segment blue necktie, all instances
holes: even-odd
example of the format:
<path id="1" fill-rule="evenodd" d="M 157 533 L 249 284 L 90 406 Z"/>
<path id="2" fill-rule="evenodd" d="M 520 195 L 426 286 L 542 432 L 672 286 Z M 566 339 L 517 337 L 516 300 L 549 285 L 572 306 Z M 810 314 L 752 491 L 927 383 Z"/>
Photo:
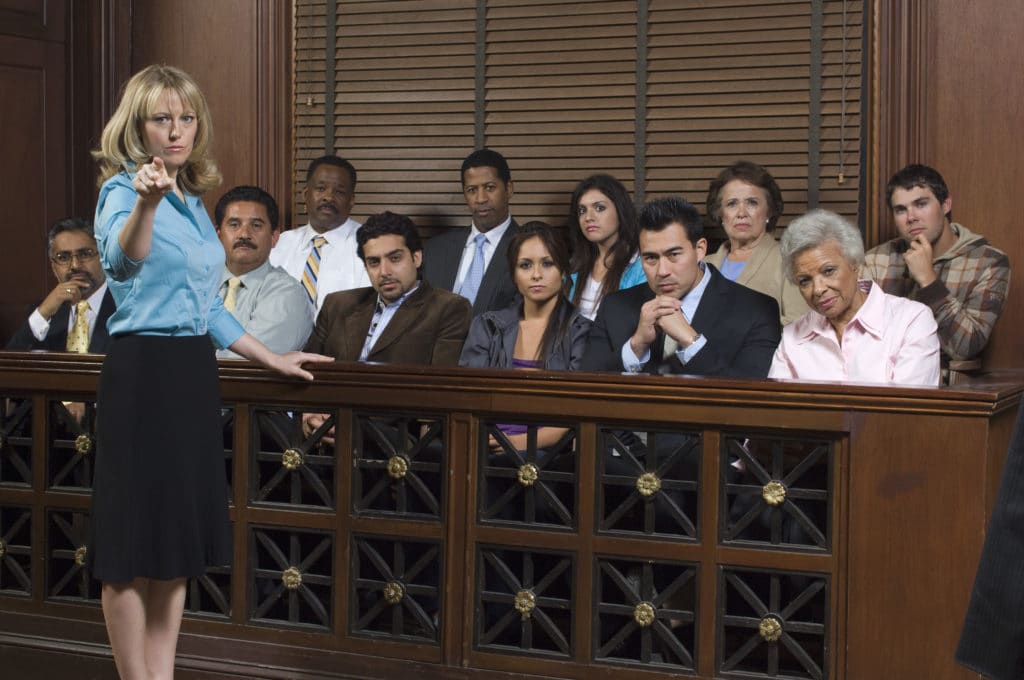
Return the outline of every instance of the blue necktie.
<path id="1" fill-rule="evenodd" d="M 485 262 L 484 245 L 486 242 L 486 235 L 482 234 L 478 234 L 474 239 L 475 245 L 475 252 L 465 279 L 459 292 L 459 294 L 468 299 L 471 303 L 475 303 L 476 298 L 485 272 Z"/>

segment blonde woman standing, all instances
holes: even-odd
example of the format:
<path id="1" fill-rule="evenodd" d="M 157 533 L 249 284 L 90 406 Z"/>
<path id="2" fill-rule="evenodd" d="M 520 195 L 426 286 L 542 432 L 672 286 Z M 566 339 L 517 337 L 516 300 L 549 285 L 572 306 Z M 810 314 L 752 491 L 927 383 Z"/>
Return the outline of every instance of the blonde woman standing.
<path id="1" fill-rule="evenodd" d="M 103 610 L 118 672 L 123 680 L 172 679 L 176 644 L 184 607 L 186 578 L 201 575 L 207 567 L 231 562 L 231 541 L 220 425 L 221 401 L 213 341 L 285 375 L 312 380 L 300 364 L 330 359 L 305 353 L 274 354 L 242 330 L 216 294 L 225 254 L 199 195 L 220 184 L 220 174 L 210 154 L 212 127 L 206 100 L 192 78 L 177 68 L 155 65 L 141 70 L 127 82 L 120 104 L 103 131 L 100 148 L 93 153 L 100 165 L 100 192 L 94 220 L 102 264 L 118 308 L 107 323 L 112 340 L 101 373 L 98 395 L 97 458 L 94 484 L 90 564 L 93 576 L 102 582 Z"/>

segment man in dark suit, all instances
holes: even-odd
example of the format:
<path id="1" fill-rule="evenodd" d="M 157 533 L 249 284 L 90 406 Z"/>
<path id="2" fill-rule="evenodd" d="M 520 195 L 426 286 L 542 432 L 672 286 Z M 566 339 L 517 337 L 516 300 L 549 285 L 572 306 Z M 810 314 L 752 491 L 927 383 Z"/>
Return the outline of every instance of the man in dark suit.
<path id="1" fill-rule="evenodd" d="M 604 298 L 588 340 L 580 370 L 766 378 L 781 332 L 777 301 L 726 279 L 711 265 L 703 262 L 707 247 L 699 212 L 682 198 L 663 198 L 649 202 L 640 214 L 640 254 L 648 283 L 613 293 Z"/>
<path id="2" fill-rule="evenodd" d="M 26 322 L 7 343 L 6 349 L 19 351 L 42 350 L 105 353 L 109 339 L 106 323 L 115 309 L 114 300 L 107 288 L 91 224 L 81 218 L 73 217 L 60 220 L 51 227 L 48 239 L 48 247 L 52 270 L 58 283 L 31 314 Z"/>
<path id="3" fill-rule="evenodd" d="M 451 231 L 429 239 L 424 253 L 423 278 L 433 286 L 458 293 L 471 301 L 474 315 L 507 307 L 512 303 L 517 293 L 507 265 L 508 244 L 519 227 L 509 212 L 509 200 L 513 193 L 513 184 L 508 164 L 501 154 L 489 149 L 478 149 L 468 156 L 462 164 L 461 175 L 464 198 L 472 213 L 472 226 Z"/>

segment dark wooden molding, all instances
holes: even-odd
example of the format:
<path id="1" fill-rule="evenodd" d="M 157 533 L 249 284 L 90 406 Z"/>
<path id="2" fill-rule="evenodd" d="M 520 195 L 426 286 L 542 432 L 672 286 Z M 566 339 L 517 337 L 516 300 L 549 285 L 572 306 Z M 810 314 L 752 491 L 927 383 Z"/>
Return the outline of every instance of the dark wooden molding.
<path id="1" fill-rule="evenodd" d="M 257 89 L 256 94 L 256 182 L 276 198 L 282 211 L 280 218 L 282 225 L 291 224 L 291 176 L 293 141 L 293 76 L 292 72 L 293 42 L 291 4 L 269 0 L 260 0 L 256 7 L 256 30 L 259 46 L 256 50 Z"/>
<path id="2" fill-rule="evenodd" d="M 869 247 L 894 235 L 885 201 L 885 185 L 892 174 L 909 163 L 923 161 L 927 142 L 927 74 L 929 39 L 929 15 L 926 3 L 915 0 L 877 0 L 874 13 L 874 40 L 869 71 L 875 84 L 871 109 L 874 125 L 871 140 L 872 157 L 868 167 L 867 226 L 866 240 Z"/>

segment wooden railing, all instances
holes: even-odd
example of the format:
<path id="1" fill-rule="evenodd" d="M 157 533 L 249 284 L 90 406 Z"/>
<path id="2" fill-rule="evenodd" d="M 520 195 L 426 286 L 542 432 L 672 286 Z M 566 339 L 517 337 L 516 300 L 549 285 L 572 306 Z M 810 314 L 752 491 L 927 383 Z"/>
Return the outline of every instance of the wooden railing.
<path id="1" fill-rule="evenodd" d="M 951 659 L 1023 384 L 1017 375 L 945 389 L 913 389 L 638 376 L 457 370 L 341 364 L 317 371 L 314 384 L 287 383 L 247 363 L 221 362 L 224 433 L 234 535 L 234 564 L 190 582 L 178 678 L 460 678 L 537 676 L 575 678 L 731 677 L 760 678 L 969 678 Z M 0 676 L 46 679 L 112 671 L 95 583 L 85 573 L 92 460 L 93 403 L 101 357 L 4 353 L 0 358 L 0 395 L 4 400 L 0 469 Z M 504 439 L 499 423 L 565 429 L 557 444 L 519 450 Z M 330 412 L 333 427 L 304 438 L 297 422 L 302 412 Z"/>

